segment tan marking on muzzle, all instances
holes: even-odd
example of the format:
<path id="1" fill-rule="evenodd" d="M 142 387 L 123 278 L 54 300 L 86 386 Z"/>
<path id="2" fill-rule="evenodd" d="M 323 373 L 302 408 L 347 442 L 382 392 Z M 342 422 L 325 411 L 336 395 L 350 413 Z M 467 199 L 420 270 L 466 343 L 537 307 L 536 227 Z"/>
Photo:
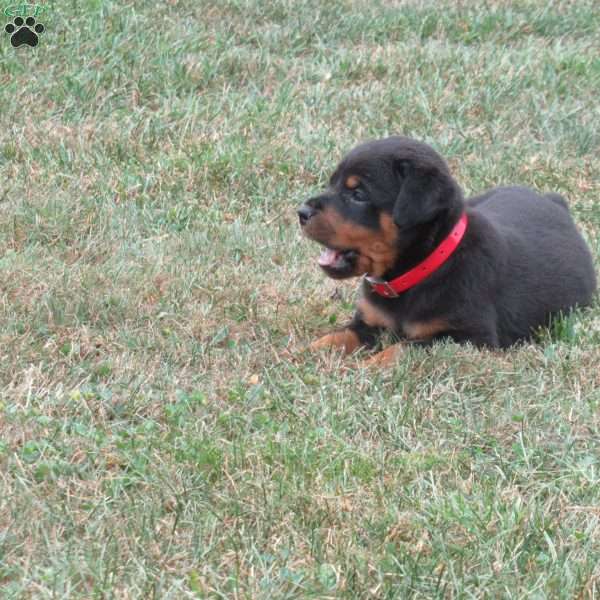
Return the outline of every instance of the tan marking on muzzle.
<path id="1" fill-rule="evenodd" d="M 397 257 L 396 241 L 397 237 L 397 228 L 390 214 L 381 213 L 379 221 L 379 228 L 375 229 L 368 228 L 344 219 L 337 211 L 331 208 L 326 208 L 317 218 L 323 219 L 323 226 L 319 228 L 323 231 L 330 231 L 331 235 L 326 239 L 318 239 L 323 243 L 334 248 L 353 249 L 359 252 L 355 275 L 360 275 L 366 273 L 376 277 L 381 277 L 386 271 L 392 267 Z"/>

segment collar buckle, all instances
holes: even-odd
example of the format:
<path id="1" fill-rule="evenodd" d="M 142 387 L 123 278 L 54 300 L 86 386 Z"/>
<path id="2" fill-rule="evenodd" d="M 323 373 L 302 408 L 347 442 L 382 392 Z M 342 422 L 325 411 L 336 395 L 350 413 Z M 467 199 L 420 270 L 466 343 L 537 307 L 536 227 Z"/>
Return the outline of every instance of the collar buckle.
<path id="1" fill-rule="evenodd" d="M 389 283 L 389 282 L 381 278 L 377 277 L 373 277 L 366 274 L 365 273 L 364 278 L 370 285 L 373 290 L 374 291 L 388 298 L 396 298 L 400 296 Z"/>

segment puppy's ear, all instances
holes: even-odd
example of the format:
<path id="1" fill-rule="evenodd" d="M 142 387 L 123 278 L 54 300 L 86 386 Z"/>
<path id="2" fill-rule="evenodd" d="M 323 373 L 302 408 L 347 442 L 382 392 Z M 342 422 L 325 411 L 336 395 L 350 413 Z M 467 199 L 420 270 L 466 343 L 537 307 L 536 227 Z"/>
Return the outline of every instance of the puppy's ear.
<path id="1" fill-rule="evenodd" d="M 460 197 L 460 192 L 457 185 L 449 174 L 442 171 L 434 165 L 420 165 L 410 160 L 401 160 L 396 163 L 396 168 L 401 179 L 401 188 L 395 203 L 393 211 L 393 219 L 398 228 L 404 230 L 433 221 L 442 211 L 451 207 Z"/>

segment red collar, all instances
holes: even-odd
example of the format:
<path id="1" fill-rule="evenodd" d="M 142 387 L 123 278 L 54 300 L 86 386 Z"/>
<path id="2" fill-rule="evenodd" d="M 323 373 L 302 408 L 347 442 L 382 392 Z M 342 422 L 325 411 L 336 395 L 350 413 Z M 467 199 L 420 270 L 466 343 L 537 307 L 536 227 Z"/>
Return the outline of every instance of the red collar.
<path id="1" fill-rule="evenodd" d="M 449 234 L 427 258 L 410 270 L 396 278 L 390 281 L 385 281 L 381 279 L 367 276 L 365 278 L 375 293 L 387 298 L 392 298 L 396 297 L 401 293 L 415 286 L 429 276 L 445 263 L 459 245 L 463 237 L 467 227 L 468 219 L 464 212 Z"/>

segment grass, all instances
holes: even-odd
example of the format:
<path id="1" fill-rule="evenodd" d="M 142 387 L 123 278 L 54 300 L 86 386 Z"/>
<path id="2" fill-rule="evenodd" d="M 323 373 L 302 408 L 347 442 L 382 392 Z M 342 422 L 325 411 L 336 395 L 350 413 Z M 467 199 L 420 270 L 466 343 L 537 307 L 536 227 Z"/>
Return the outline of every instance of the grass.
<path id="1" fill-rule="evenodd" d="M 594 0 L 571 2 L 404 2 L 252 0 L 141 2 L 57 1 L 43 18 L 46 30 L 37 49 L 11 47 L 5 35 L 0 44 L 0 394 L 0 587 L 3 598 L 594 598 L 600 597 L 600 305 L 558 321 L 534 343 L 500 353 L 446 343 L 429 350 L 410 349 L 394 370 L 365 372 L 355 359 L 299 354 L 302 345 L 350 316 L 355 285 L 326 281 L 315 264 L 316 248 L 299 236 L 294 207 L 322 184 L 342 154 L 361 140 L 400 132 L 427 141 L 445 155 L 467 194 L 504 182 L 563 192 L 597 259 L 600 254 L 599 12 Z"/>

